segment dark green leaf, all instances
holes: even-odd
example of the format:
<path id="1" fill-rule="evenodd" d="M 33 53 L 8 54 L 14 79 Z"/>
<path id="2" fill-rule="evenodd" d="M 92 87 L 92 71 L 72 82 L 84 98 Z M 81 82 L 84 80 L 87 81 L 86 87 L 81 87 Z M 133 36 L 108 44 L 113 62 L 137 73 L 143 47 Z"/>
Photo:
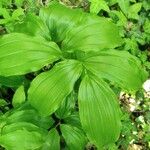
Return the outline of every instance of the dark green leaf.
<path id="1" fill-rule="evenodd" d="M 22 76 L 10 76 L 8 77 L 0 76 L 0 84 L 8 87 L 18 87 L 23 83 L 24 79 L 24 77 Z"/>
<path id="2" fill-rule="evenodd" d="M 4 100 L 4 99 L 0 99 L 0 107 L 4 107 L 5 106 L 9 104 Z"/>

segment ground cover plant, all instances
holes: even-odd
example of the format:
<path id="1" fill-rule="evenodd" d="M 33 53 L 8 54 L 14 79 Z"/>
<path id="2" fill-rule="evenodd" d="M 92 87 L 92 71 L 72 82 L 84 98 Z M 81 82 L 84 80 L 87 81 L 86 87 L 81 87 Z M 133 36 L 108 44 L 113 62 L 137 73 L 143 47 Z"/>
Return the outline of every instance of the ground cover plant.
<path id="1" fill-rule="evenodd" d="M 86 1 L 27 1 L 22 0 L 14 1 L 9 0 L 0 2 L 0 22 L 1 26 L 0 49 L 0 97 L 1 95 L 0 104 L 1 111 L 0 118 L 0 141 L 1 149 L 14 150 L 48 150 L 71 149 L 69 150 L 100 149 L 149 149 L 149 95 L 142 90 L 143 83 L 148 79 L 150 66 L 149 59 L 149 17 L 147 12 L 150 8 L 147 1 L 122 1 L 113 0 L 107 1 L 103 0 L 99 1 L 94 0 Z M 130 107 L 132 102 L 136 104 L 137 100 L 139 104 L 133 113 Z"/>

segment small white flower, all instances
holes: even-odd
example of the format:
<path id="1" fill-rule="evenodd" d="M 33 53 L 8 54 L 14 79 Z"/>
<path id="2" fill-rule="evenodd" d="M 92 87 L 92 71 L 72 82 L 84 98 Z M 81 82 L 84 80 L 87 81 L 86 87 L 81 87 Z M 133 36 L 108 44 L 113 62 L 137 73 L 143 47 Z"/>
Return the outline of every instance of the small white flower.
<path id="1" fill-rule="evenodd" d="M 132 132 L 134 133 L 132 134 L 137 135 L 137 132 L 135 131 Z"/>
<path id="2" fill-rule="evenodd" d="M 138 118 L 140 122 L 144 123 L 145 121 L 144 122 L 144 117 L 143 116 L 139 116 Z"/>
<path id="3" fill-rule="evenodd" d="M 150 92 L 150 79 L 148 79 L 148 80 L 144 82 L 143 87 L 146 92 Z"/>
<path id="4" fill-rule="evenodd" d="M 131 98 L 129 98 L 129 102 L 131 103 L 135 103 L 135 99 Z"/>
<path id="5" fill-rule="evenodd" d="M 134 105 L 130 104 L 129 103 L 130 109 L 130 111 L 133 112 L 136 108 Z"/>

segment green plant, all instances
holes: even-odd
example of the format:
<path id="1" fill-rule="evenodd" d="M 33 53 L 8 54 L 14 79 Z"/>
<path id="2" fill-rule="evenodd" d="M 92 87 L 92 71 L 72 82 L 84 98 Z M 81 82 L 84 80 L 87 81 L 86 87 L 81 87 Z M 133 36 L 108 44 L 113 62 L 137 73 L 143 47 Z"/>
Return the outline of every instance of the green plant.
<path id="1" fill-rule="evenodd" d="M 60 138 L 55 128 L 54 129 L 50 122 L 48 126 L 41 127 L 41 121 L 54 113 L 61 119 L 65 120 L 65 123 L 59 122 L 60 130 L 64 139 L 68 147 L 73 150 L 78 149 L 84 149 L 88 138 L 90 142 L 100 149 L 111 146 L 118 139 L 121 128 L 121 112 L 117 101 L 117 97 L 109 86 L 109 84 L 115 85 L 127 91 L 135 91 L 139 89 L 146 78 L 147 74 L 137 58 L 124 51 L 114 50 L 116 47 L 120 46 L 122 41 L 119 35 L 118 28 L 110 20 L 85 13 L 80 10 L 72 10 L 54 2 L 47 8 L 41 8 L 40 12 L 38 17 L 31 14 L 26 17 L 23 23 L 17 24 L 14 29 L 15 33 L 7 34 L 0 38 L 0 75 L 5 77 L 10 76 L 18 76 L 37 71 L 39 75 L 33 80 L 27 93 L 27 98 L 23 97 L 20 101 L 20 95 L 24 95 L 21 87 L 15 92 L 22 94 L 16 94 L 19 99 L 15 96 L 13 104 L 16 109 L 10 113 L 20 117 L 13 125 L 14 117 L 10 125 L 6 119 L 11 114 L 6 114 L 2 115 L 0 144 L 10 150 L 18 150 L 22 148 L 17 143 L 13 143 L 13 136 L 21 142 L 23 137 L 31 139 L 36 136 L 36 141 L 31 141 L 31 145 L 25 140 L 22 150 L 26 150 L 29 146 L 33 149 L 40 149 L 45 146 L 46 148 L 59 149 L 59 142 Z M 43 73 L 40 69 L 50 64 L 53 68 Z M 76 99 L 78 99 L 79 116 L 76 110 L 73 114 L 71 111 L 76 106 Z M 21 108 L 16 106 L 25 101 L 26 98 L 28 106 Z M 73 121 L 75 115 L 79 123 L 76 126 Z M 68 113 L 61 116 L 63 109 Z M 72 95 L 74 92 L 78 98 L 74 99 Z M 34 121 L 32 117 L 36 117 L 41 118 Z M 30 115 L 27 115 L 30 109 L 32 110 Z M 40 115 L 33 113 L 37 110 Z M 48 127 L 51 129 L 48 134 Z M 25 120 L 22 120 L 26 114 Z M 11 130 L 6 129 L 11 127 Z M 54 142 L 51 140 L 55 138 Z M 85 132 L 87 136 L 86 139 Z"/>

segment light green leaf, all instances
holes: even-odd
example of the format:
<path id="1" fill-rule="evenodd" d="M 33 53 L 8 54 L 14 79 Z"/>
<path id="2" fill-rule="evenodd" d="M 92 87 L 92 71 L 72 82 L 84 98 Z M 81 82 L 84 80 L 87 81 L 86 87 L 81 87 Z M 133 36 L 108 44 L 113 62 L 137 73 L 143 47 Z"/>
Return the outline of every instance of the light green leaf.
<path id="1" fill-rule="evenodd" d="M 127 52 L 125 51 L 108 50 L 106 51 L 102 51 L 98 54 L 95 54 L 95 56 L 92 56 L 92 55 L 88 57 L 84 60 L 84 64 L 87 70 L 100 77 L 111 81 L 118 84 L 122 88 L 130 91 L 131 90 L 137 90 L 142 87 L 143 82 L 146 80 L 147 76 L 147 74 L 144 69 L 141 65 L 138 59 Z"/>
<path id="2" fill-rule="evenodd" d="M 5 8 L 0 8 L 0 15 L 4 17 L 4 19 L 9 19 L 10 18 L 9 11 Z"/>
<path id="3" fill-rule="evenodd" d="M 62 102 L 70 93 L 73 89 L 75 81 L 76 82 L 80 75 L 82 71 L 82 66 L 78 61 L 72 60 L 67 60 L 58 64 L 51 70 L 47 72 L 41 74 L 35 78 L 31 84 L 31 86 L 28 93 L 28 97 L 30 104 L 38 110 L 40 114 L 47 116 L 56 111 Z"/>
<path id="4" fill-rule="evenodd" d="M 39 15 L 41 18 L 47 25 L 50 31 L 51 36 L 53 41 L 57 42 L 61 42 L 64 38 L 66 34 L 67 31 L 76 25 L 80 23 L 82 19 L 84 19 L 85 14 L 81 11 L 80 10 L 76 10 L 70 9 L 56 2 L 53 2 L 49 7 L 40 9 L 40 13 Z"/>
<path id="5" fill-rule="evenodd" d="M 123 13 L 127 16 L 130 5 L 130 4 L 129 0 L 118 0 L 118 2 L 119 6 Z"/>
<path id="6" fill-rule="evenodd" d="M 117 25 L 120 26 L 126 26 L 127 22 L 127 19 L 124 14 L 120 11 L 113 10 L 112 12 L 111 10 L 111 13 L 116 15 L 118 18 Z"/>
<path id="7" fill-rule="evenodd" d="M 24 1 L 25 0 L 15 0 L 15 4 L 18 6 L 22 6 L 22 5 Z"/>
<path id="8" fill-rule="evenodd" d="M 0 136 L 0 145 L 7 149 L 8 150 L 26 150 L 30 149 L 34 150 L 38 148 L 42 145 L 43 141 L 43 138 L 41 134 L 37 132 L 33 131 L 34 132 L 28 131 L 25 129 L 22 130 L 17 130 L 13 132 L 11 132 L 7 134 Z"/>
<path id="9" fill-rule="evenodd" d="M 46 25 L 42 20 L 42 19 L 37 16 L 36 16 L 32 14 L 27 14 L 29 15 L 26 15 L 22 23 L 17 23 L 15 26 L 14 32 L 15 31 L 16 32 L 28 34 L 32 36 L 41 36 L 47 39 L 47 40 L 51 40 L 51 39 L 48 27 Z"/>
<path id="10" fill-rule="evenodd" d="M 145 22 L 143 27 L 145 32 L 149 34 L 150 34 L 150 20 L 148 20 L 148 17 Z"/>
<path id="11" fill-rule="evenodd" d="M 119 33 L 119 31 L 116 25 L 109 21 L 104 18 L 102 18 L 95 16 L 89 15 L 86 20 L 79 26 L 75 28 L 73 28 L 67 33 L 65 38 L 63 42 L 62 43 L 62 49 L 65 51 L 78 51 L 76 50 L 85 51 L 100 51 L 101 49 L 108 48 L 113 48 L 121 44 L 121 39 Z"/>
<path id="12" fill-rule="evenodd" d="M 24 130 L 25 129 L 32 132 L 32 131 L 36 131 L 42 134 L 44 135 L 42 136 L 46 136 L 47 134 L 47 130 L 42 129 L 44 128 L 39 128 L 39 127 L 31 123 L 27 122 L 15 122 L 17 123 L 8 124 L 10 125 L 5 124 L 3 127 L 2 129 L 1 127 L 1 135 L 4 135 L 9 133 L 12 132 L 19 130 Z"/>
<path id="13" fill-rule="evenodd" d="M 24 102 L 25 102 L 26 96 L 25 95 L 24 86 L 20 86 L 16 91 L 13 97 L 12 103 L 13 107 L 14 107 L 18 106 Z"/>
<path id="14" fill-rule="evenodd" d="M 102 9 L 108 12 L 110 11 L 107 3 L 105 0 L 89 0 L 91 3 L 90 8 L 90 12 L 93 13 L 98 14 L 101 9 Z"/>
<path id="15" fill-rule="evenodd" d="M 85 76 L 81 83 L 79 90 L 79 94 L 78 98 L 79 102 L 79 112 L 82 126 L 88 137 L 90 141 L 94 144 L 100 149 L 102 149 L 102 147 L 107 145 L 107 146 L 113 143 L 118 139 L 120 132 L 121 125 L 120 120 L 120 111 L 116 96 L 106 83 L 102 80 L 99 79 L 94 76 L 94 78 L 91 76 L 90 78 L 87 74 Z"/>
<path id="16" fill-rule="evenodd" d="M 36 110 L 32 109 L 27 109 L 19 110 L 13 109 L 15 110 L 10 111 L 5 114 L 4 114 L 3 118 L 5 118 L 5 121 L 7 125 L 18 122 L 28 122 L 33 124 L 39 127 L 47 129 L 51 127 L 51 126 L 54 122 L 52 118 L 50 117 L 41 117 Z"/>
<path id="17" fill-rule="evenodd" d="M 25 15 L 24 12 L 25 11 L 21 8 L 17 8 L 19 9 L 14 10 L 12 14 L 12 19 L 15 20 L 19 20 L 19 17 Z"/>
<path id="18" fill-rule="evenodd" d="M 45 142 L 42 147 L 41 150 L 60 150 L 60 137 L 56 129 L 54 128 L 52 129 L 51 129 L 46 138 Z"/>
<path id="19" fill-rule="evenodd" d="M 55 61 L 59 59 L 60 57 L 61 52 L 60 51 L 56 44 L 52 42 L 46 42 L 43 38 L 37 37 L 32 37 L 24 34 L 18 33 L 14 33 L 6 35 L 5 35 L 1 38 L 0 39 L 0 75 L 5 76 L 20 75 L 39 70 L 41 68 L 45 65 L 46 65 Z"/>
<path id="20" fill-rule="evenodd" d="M 139 17 L 138 13 L 141 9 L 142 5 L 142 3 L 136 3 L 132 5 L 131 5 L 128 11 L 128 18 L 137 19 L 138 21 Z"/>
<path id="21" fill-rule="evenodd" d="M 82 150 L 84 149 L 87 142 L 87 140 L 85 136 L 85 135 L 81 129 L 79 129 L 76 127 L 69 125 L 62 124 L 60 127 L 62 134 L 63 138 L 64 136 L 65 141 L 67 144 L 68 149 L 71 150 Z"/>

